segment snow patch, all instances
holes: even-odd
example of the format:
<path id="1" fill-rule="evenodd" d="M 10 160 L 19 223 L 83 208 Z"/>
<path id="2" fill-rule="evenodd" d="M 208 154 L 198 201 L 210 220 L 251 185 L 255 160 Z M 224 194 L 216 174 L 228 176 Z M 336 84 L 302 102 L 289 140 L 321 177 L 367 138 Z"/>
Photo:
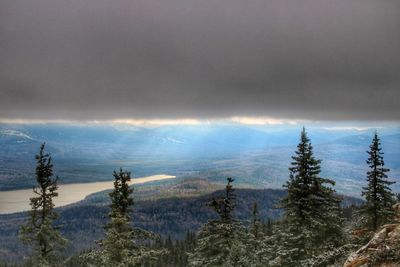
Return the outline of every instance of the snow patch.
<path id="1" fill-rule="evenodd" d="M 16 130 L 5 129 L 7 130 L 0 130 L 0 135 L 4 135 L 13 136 L 19 137 L 31 140 L 33 140 L 33 138 L 26 134 Z"/>

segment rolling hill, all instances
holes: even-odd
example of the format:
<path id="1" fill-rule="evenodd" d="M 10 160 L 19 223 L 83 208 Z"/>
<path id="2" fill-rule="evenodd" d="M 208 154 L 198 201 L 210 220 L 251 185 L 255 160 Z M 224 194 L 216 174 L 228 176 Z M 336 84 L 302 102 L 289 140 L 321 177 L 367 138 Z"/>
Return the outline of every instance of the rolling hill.
<path id="1" fill-rule="evenodd" d="M 164 237 L 171 236 L 172 239 L 181 239 L 188 230 L 197 231 L 200 226 L 217 215 L 206 204 L 214 197 L 219 197 L 225 193 L 221 189 L 224 185 L 210 183 L 206 180 L 200 179 L 182 180 L 176 184 L 144 186 L 137 187 L 134 194 L 135 203 L 132 216 L 134 225 L 157 233 Z M 94 241 L 102 238 L 104 232 L 103 227 L 107 220 L 109 198 L 105 191 L 90 196 L 86 199 L 78 203 L 56 209 L 60 216 L 56 223 L 61 227 L 62 234 L 71 241 L 66 253 L 70 255 L 94 246 Z M 282 189 L 261 189 L 263 190 L 241 188 L 236 190 L 237 198 L 237 205 L 235 211 L 235 217 L 246 224 L 250 221 L 253 204 L 257 201 L 260 213 L 260 218 L 264 221 L 268 219 L 277 219 L 282 212 L 277 208 L 278 201 L 287 193 Z M 18 227 L 27 220 L 27 213 L 15 213 L 7 215 L 0 215 L 0 257 L 3 261 L 10 262 L 21 261 L 20 255 L 26 255 L 26 249 L 18 239 Z M 345 196 L 343 204 L 348 205 L 361 203 L 360 199 Z"/>
<path id="2" fill-rule="evenodd" d="M 110 180 L 112 171 L 120 167 L 130 169 L 136 177 L 164 173 L 184 177 L 200 177 L 220 182 L 228 176 L 236 177 L 238 183 L 259 188 L 280 188 L 288 176 L 288 168 L 299 137 L 300 126 L 252 127 L 236 124 L 181 126 L 165 126 L 150 128 L 122 125 L 69 125 L 59 124 L 15 125 L 0 124 L 0 190 L 6 190 L 31 187 L 33 183 L 34 157 L 41 143 L 46 142 L 48 151 L 52 153 L 56 171 L 61 183 L 88 182 Z M 347 194 L 359 192 L 364 180 L 366 169 L 366 155 L 373 129 L 359 130 L 333 130 L 314 126 L 309 128 L 309 134 L 314 145 L 316 156 L 322 160 L 322 174 L 337 181 L 337 187 L 339 191 Z M 397 127 L 380 129 L 386 164 L 392 170 L 391 175 L 395 181 L 399 181 L 400 173 L 400 131 Z M 395 185 L 395 190 L 400 191 L 399 185 Z"/>

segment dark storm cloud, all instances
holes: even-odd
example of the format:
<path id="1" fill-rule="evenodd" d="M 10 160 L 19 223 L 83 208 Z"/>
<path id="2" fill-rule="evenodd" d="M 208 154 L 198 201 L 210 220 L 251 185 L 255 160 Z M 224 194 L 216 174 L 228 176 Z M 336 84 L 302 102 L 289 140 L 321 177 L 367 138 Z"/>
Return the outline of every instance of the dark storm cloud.
<path id="1" fill-rule="evenodd" d="M 377 119 L 400 120 L 400 1 L 308 0 L 301 1 L 229 0 L 75 0 L 66 1 L 45 0 L 5 0 L 0 3 L 0 118 L 71 119 L 153 118 L 257 116 L 316 119 Z"/>

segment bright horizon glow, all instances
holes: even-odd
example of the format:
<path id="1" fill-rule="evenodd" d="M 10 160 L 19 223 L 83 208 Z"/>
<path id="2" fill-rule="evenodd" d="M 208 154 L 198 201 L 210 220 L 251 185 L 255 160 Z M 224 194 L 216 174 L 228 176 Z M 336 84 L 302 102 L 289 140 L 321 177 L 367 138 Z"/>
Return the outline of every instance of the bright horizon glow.
<path id="1" fill-rule="evenodd" d="M 59 120 L 17 119 L 0 119 L 0 123 L 9 124 L 57 124 L 93 124 L 97 125 L 102 124 L 122 124 L 138 126 L 157 126 L 180 125 L 199 125 L 215 123 L 233 123 L 258 126 L 263 125 L 295 125 L 305 120 L 298 120 L 280 119 L 269 117 L 246 117 L 236 116 L 229 118 L 201 119 L 189 118 L 167 119 L 153 118 L 155 119 L 147 119 L 127 118 L 108 120 Z"/>
<path id="2" fill-rule="evenodd" d="M 233 122 L 249 125 L 286 125 L 284 124 L 292 125 L 296 125 L 303 121 L 301 120 L 295 120 L 279 119 L 267 117 L 232 117 L 231 120 Z"/>
<path id="3" fill-rule="evenodd" d="M 229 118 L 213 118 L 209 119 L 183 118 L 170 119 L 158 118 L 145 119 L 141 118 L 127 118 L 100 120 L 68 120 L 62 119 L 58 120 L 24 119 L 0 119 L 0 124 L 55 124 L 86 125 L 90 126 L 97 125 L 123 125 L 143 127 L 174 126 L 172 125 L 185 125 L 189 126 L 219 124 L 238 124 L 258 127 L 267 126 L 285 126 L 308 125 L 315 125 L 331 131 L 356 130 L 361 131 L 372 128 L 381 128 L 387 126 L 391 126 L 400 127 L 400 122 L 398 121 L 322 121 L 299 119 L 276 118 L 270 117 L 234 116 Z"/>

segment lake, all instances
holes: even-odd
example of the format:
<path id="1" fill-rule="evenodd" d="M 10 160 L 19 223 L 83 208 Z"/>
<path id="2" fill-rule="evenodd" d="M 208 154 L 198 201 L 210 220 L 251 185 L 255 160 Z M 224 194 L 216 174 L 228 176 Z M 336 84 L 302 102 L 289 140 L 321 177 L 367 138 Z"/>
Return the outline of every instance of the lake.
<path id="1" fill-rule="evenodd" d="M 106 181 L 104 182 L 83 183 L 65 184 L 60 184 L 58 190 L 59 196 L 53 199 L 56 207 L 63 206 L 77 202 L 84 199 L 87 196 L 91 194 L 113 188 L 113 181 Z M 34 196 L 32 189 L 20 189 L 22 190 L 0 191 L 0 214 L 6 214 L 30 210 L 30 198 Z M 176 178 L 175 176 L 160 174 L 145 177 L 133 178 L 129 184 L 139 184 L 149 182 Z"/>

